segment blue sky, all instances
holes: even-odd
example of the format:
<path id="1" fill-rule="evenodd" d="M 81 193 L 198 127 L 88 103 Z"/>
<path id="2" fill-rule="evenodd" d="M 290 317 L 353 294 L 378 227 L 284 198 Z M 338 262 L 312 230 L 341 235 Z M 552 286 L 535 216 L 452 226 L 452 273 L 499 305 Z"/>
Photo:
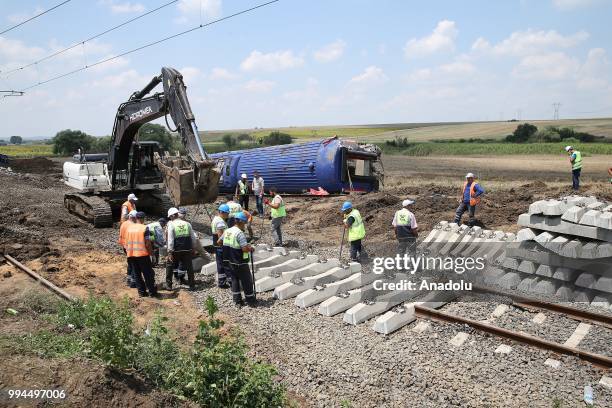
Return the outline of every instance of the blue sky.
<path id="1" fill-rule="evenodd" d="M 560 117 L 565 118 L 612 116 L 611 24 L 612 0 L 431 1 L 425 2 L 390 0 L 282 0 L 277 3 L 48 84 L 30 89 L 25 96 L 0 99 L 3 137 L 16 134 L 26 137 L 49 136 L 64 128 L 80 129 L 94 135 L 110 134 L 117 107 L 166 65 L 183 71 L 199 129 L 227 129 L 284 126 L 454 121 L 551 118 L 553 102 L 561 102 Z M 8 76 L 3 73 L 31 62 L 160 5 L 167 1 L 73 0 L 67 4 L 0 37 L 0 89 L 19 89 L 200 24 L 258 4 L 251 0 L 183 0 L 58 57 Z M 0 31 L 54 5 L 60 0 L 32 1 L 3 1 Z"/>

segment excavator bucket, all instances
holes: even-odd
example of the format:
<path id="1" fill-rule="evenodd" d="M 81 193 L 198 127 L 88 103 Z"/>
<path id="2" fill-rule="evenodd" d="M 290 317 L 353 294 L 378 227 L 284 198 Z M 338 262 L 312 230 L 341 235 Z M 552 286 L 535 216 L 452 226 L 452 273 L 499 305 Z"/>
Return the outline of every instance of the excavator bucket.
<path id="1" fill-rule="evenodd" d="M 162 158 L 156 155 L 156 160 L 158 167 L 162 173 L 168 194 L 176 206 L 193 205 L 203 203 L 213 202 L 216 198 L 218 193 L 218 184 L 221 174 L 216 161 L 210 160 L 205 160 L 197 162 L 193 162 L 181 156 L 166 156 Z"/>

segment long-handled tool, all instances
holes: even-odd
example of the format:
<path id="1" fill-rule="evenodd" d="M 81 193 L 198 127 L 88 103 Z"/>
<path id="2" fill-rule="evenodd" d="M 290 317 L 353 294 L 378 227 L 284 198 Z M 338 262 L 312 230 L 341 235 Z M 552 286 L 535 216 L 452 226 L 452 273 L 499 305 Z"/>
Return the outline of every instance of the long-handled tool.
<path id="1" fill-rule="evenodd" d="M 263 235 L 264 226 L 266 214 L 266 207 L 264 206 L 262 217 L 261 227 L 259 237 L 259 239 L 262 239 Z"/>
<path id="2" fill-rule="evenodd" d="M 255 277 L 254 256 L 253 255 L 254 252 L 250 252 L 251 270 L 252 278 L 253 290 L 253 294 L 254 300 L 256 300 L 256 296 Z"/>
<path id="3" fill-rule="evenodd" d="M 344 239 L 346 232 L 346 225 L 344 225 L 343 230 L 343 232 L 340 246 L 339 259 L 341 262 L 342 258 L 342 254 Z"/>

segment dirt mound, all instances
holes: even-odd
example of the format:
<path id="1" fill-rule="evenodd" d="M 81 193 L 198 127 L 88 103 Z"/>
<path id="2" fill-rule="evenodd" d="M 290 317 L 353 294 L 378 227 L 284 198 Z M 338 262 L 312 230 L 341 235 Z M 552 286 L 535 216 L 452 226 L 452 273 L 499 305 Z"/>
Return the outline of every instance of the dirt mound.
<path id="1" fill-rule="evenodd" d="M 9 158 L 9 165 L 13 171 L 21 173 L 50 174 L 62 172 L 57 163 L 45 157 L 36 157 L 34 158 Z"/>

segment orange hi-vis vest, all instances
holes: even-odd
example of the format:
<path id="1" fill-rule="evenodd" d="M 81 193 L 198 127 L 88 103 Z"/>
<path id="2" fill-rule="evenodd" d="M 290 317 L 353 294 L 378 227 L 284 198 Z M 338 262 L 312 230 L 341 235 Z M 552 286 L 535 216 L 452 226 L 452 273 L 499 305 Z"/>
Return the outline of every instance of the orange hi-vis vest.
<path id="1" fill-rule="evenodd" d="M 140 257 L 149 256 L 145 241 L 145 236 L 146 226 L 143 224 L 135 223 L 131 223 L 127 228 L 125 238 L 125 246 L 127 257 Z"/>
<path id="2" fill-rule="evenodd" d="M 134 204 L 132 204 L 129 200 L 125 200 L 127 201 L 122 204 L 122 208 L 125 207 L 127 208 L 127 213 L 132 212 L 130 211 L 136 210 L 136 208 Z M 123 217 L 123 214 L 122 215 Z"/>
<path id="3" fill-rule="evenodd" d="M 127 227 L 134 223 L 131 222 L 123 222 L 120 227 L 118 243 L 124 248 L 126 247 L 125 242 L 126 244 L 126 237 Z"/>
<path id="4" fill-rule="evenodd" d="M 476 197 L 475 194 L 475 187 L 477 183 L 475 181 L 471 183 L 469 195 L 470 196 L 470 200 L 469 202 L 470 206 L 474 206 L 480 203 L 480 197 Z M 468 184 L 467 180 L 464 184 L 462 191 L 463 195 Z"/>

